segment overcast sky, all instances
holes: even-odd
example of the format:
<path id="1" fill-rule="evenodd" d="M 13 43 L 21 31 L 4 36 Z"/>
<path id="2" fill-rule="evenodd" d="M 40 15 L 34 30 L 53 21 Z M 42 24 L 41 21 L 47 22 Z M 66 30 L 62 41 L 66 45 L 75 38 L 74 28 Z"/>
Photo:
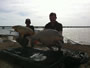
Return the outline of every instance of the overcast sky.
<path id="1" fill-rule="evenodd" d="M 47 23 L 49 22 L 49 13 L 54 12 L 57 14 L 57 21 L 61 23 L 65 26 L 72 26 L 70 25 L 75 26 L 73 25 L 78 26 L 90 26 L 90 0 L 0 0 L 0 26 L 5 26 L 20 25 L 25 25 L 25 20 L 26 18 L 30 18 L 32 23 L 32 25 L 37 26 L 43 26 Z"/>

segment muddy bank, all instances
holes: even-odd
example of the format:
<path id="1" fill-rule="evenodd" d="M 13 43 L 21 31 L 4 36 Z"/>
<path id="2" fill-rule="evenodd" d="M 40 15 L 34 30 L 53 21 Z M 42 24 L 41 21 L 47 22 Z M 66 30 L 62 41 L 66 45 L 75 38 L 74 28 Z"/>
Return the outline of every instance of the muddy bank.
<path id="1" fill-rule="evenodd" d="M 89 57 L 90 55 L 90 45 L 75 45 L 66 44 L 62 47 L 64 48 L 67 48 L 68 49 L 81 51 L 88 53 Z"/>
<path id="2" fill-rule="evenodd" d="M 78 50 L 78 51 L 82 51 L 88 53 L 89 56 L 90 56 L 90 46 L 89 45 L 70 45 L 70 44 L 66 44 L 63 46 L 63 48 L 70 49 L 70 50 Z M 18 47 L 21 47 L 21 45 L 19 43 L 16 42 L 12 42 L 12 41 L 4 41 L 4 42 L 0 43 L 0 50 L 2 50 L 2 49 L 8 49 L 8 48 L 18 48 Z M 15 68 L 15 66 L 13 64 L 10 64 L 7 62 L 2 60 L 0 60 L 0 65 L 1 67 L 0 68 L 6 68 L 7 67 L 7 68 Z M 90 68 L 90 61 L 87 63 L 83 65 L 81 65 L 81 67 L 80 68 L 85 68 L 85 67 Z M 17 65 L 16 68 L 19 68 Z M 4 67 L 2 65 L 5 65 Z M 7 66 L 5 67 L 5 66 Z"/>

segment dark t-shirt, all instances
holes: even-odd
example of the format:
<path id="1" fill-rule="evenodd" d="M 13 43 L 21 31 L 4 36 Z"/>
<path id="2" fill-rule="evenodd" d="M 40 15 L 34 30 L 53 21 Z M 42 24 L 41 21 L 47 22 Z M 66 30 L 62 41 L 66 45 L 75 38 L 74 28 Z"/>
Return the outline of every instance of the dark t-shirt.
<path id="1" fill-rule="evenodd" d="M 34 26 L 30 26 L 29 28 L 31 28 L 34 32 Z"/>
<path id="2" fill-rule="evenodd" d="M 45 29 L 54 29 L 58 31 L 63 31 L 63 27 L 61 23 L 58 23 L 57 21 L 54 23 L 49 22 L 49 23 L 45 25 Z"/>
<path id="3" fill-rule="evenodd" d="M 25 37 L 30 36 L 29 34 L 25 34 L 24 37 L 21 37 L 21 35 L 15 40 L 20 43 L 22 47 L 27 47 L 29 40 Z M 31 28 L 34 32 L 34 26 L 30 26 L 29 28 Z"/>
<path id="4" fill-rule="evenodd" d="M 33 31 L 34 33 L 34 26 L 29 26 L 29 29 L 30 27 Z M 31 36 L 29 34 L 25 34 L 24 37 Z"/>

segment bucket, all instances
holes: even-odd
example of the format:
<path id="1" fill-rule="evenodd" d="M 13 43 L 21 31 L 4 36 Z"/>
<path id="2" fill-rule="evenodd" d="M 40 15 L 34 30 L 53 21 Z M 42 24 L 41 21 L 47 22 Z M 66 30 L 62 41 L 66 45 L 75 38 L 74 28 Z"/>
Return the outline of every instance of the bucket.
<path id="1" fill-rule="evenodd" d="M 13 36 L 8 36 L 8 40 L 13 40 Z"/>

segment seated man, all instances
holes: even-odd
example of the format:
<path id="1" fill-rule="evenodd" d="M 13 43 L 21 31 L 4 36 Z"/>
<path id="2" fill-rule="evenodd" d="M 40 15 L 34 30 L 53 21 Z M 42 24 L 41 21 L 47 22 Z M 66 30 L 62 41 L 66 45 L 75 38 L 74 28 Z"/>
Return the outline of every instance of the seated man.
<path id="1" fill-rule="evenodd" d="M 63 28 L 62 24 L 56 21 L 57 17 L 55 13 L 50 13 L 49 17 L 50 21 L 49 23 L 45 25 L 45 29 L 54 29 L 58 31 L 62 34 Z"/>
<path id="2" fill-rule="evenodd" d="M 24 37 L 20 37 L 22 36 L 20 34 L 19 37 L 15 40 L 18 42 L 24 47 L 28 47 L 27 46 L 30 40 L 29 41 L 26 37 L 31 35 L 29 34 L 25 34 Z M 29 20 L 28 17 L 25 21 L 26 27 L 28 27 L 32 29 L 34 33 L 34 26 L 29 25 L 31 24 L 30 18 Z"/>
<path id="3" fill-rule="evenodd" d="M 26 27 L 28 27 L 32 29 L 34 32 L 34 27 L 35 26 L 31 25 L 31 21 L 28 17 L 25 21 Z"/>
<path id="4" fill-rule="evenodd" d="M 60 34 L 61 35 L 62 35 L 63 29 L 63 28 L 62 24 L 56 21 L 57 18 L 56 13 L 50 13 L 49 17 L 50 21 L 50 22 L 45 25 L 45 29 L 53 29 L 57 30 Z M 63 43 L 63 40 L 62 41 Z"/>

